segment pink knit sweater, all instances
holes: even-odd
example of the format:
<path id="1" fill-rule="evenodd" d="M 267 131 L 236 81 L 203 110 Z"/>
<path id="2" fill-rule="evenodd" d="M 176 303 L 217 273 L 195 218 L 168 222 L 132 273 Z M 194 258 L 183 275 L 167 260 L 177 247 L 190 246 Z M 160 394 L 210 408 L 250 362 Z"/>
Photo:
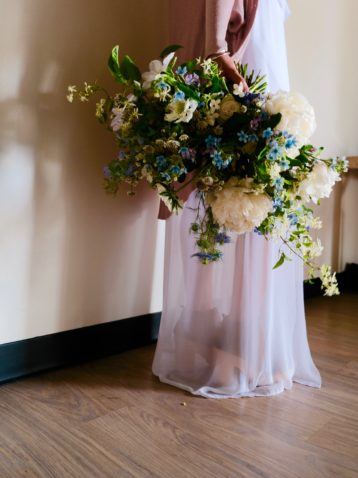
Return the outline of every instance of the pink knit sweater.
<path id="1" fill-rule="evenodd" d="M 259 0 L 169 0 L 169 28 L 170 44 L 178 44 L 184 47 L 177 52 L 179 62 L 198 57 L 204 58 L 222 49 L 228 49 L 233 59 L 240 60 L 248 40 L 255 16 Z M 167 219 L 171 214 L 161 201 L 158 218 Z M 182 199 L 186 200 L 189 194 L 196 186 L 184 188 Z"/>

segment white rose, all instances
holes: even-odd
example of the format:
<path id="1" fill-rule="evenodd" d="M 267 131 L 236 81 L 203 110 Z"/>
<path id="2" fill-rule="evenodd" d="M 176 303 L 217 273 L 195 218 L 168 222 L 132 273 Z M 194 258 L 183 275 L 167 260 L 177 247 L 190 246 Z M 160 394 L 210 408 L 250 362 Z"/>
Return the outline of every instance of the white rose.
<path id="1" fill-rule="evenodd" d="M 279 91 L 273 95 L 269 95 L 265 105 L 265 110 L 271 114 L 281 113 L 282 117 L 280 122 L 275 128 L 281 131 L 287 131 L 297 139 L 299 147 L 308 142 L 307 141 L 312 135 L 316 127 L 315 115 L 313 108 L 308 102 L 305 97 L 298 93 L 292 92 Z"/>
<path id="2" fill-rule="evenodd" d="M 225 96 L 221 102 L 220 107 L 220 114 L 219 112 L 220 117 L 224 120 L 228 120 L 233 114 L 240 111 L 240 106 L 239 104 L 234 98 L 231 94 L 229 94 Z"/>
<path id="3" fill-rule="evenodd" d="M 298 193 L 305 201 L 309 201 L 311 199 L 315 204 L 320 198 L 329 197 L 331 193 L 334 184 L 341 179 L 339 173 L 326 165 L 323 161 L 318 161 L 314 166 L 312 170 L 302 182 L 299 186 Z"/>
<path id="4" fill-rule="evenodd" d="M 222 190 L 212 194 L 207 198 L 210 205 L 215 219 L 220 225 L 225 227 L 240 234 L 251 231 L 255 227 L 259 226 L 262 222 L 273 209 L 271 198 L 265 193 L 259 192 L 253 188 L 252 179 L 248 178 L 242 181 L 238 181 L 232 178 L 226 184 Z"/>

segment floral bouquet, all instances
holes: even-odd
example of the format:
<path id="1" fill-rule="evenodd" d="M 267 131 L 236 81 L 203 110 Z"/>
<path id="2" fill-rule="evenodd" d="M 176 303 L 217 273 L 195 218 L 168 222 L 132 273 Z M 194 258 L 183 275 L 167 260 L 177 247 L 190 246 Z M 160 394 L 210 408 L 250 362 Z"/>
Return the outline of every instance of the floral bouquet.
<path id="1" fill-rule="evenodd" d="M 308 141 L 315 128 L 314 110 L 301 94 L 280 91 L 275 94 L 265 93 L 266 85 L 264 77 L 247 71 L 247 65 L 236 65 L 249 87 L 249 92 L 244 92 L 242 85 L 228 84 L 215 61 L 211 59 L 194 59 L 178 66 L 175 52 L 180 46 L 174 45 L 165 49 L 158 60 L 150 61 L 149 71 L 142 74 L 130 57 L 126 55 L 120 60 L 117 46 L 113 49 L 108 62 L 109 70 L 120 85 L 120 91 L 112 95 L 96 84 L 84 84 L 84 88 L 69 85 L 67 99 L 71 102 L 75 98 L 86 102 L 95 92 L 102 92 L 102 97 L 96 104 L 96 117 L 110 129 L 119 148 L 118 156 L 104 168 L 105 187 L 108 192 L 115 193 L 122 182 L 131 184 L 129 194 L 133 194 L 139 181 L 145 179 L 154 188 L 171 211 L 178 212 L 183 206 L 182 191 L 189 186 L 196 186 L 198 199 L 195 220 L 191 226 L 191 232 L 196 238 L 197 251 L 193 255 L 205 265 L 222 258 L 221 246 L 230 241 L 230 232 L 241 234 L 252 230 L 268 239 L 280 241 L 281 247 L 275 269 L 296 253 L 309 267 L 311 280 L 318 270 L 326 296 L 339 293 L 335 276 L 326 264 L 318 268 L 313 259 L 321 253 L 323 248 L 319 240 L 313 240 L 310 231 L 321 227 L 321 221 L 313 215 L 309 202 L 318 203 L 321 198 L 328 197 L 334 184 L 347 169 L 346 160 L 341 158 L 321 159 L 322 148 L 316 149 Z"/>

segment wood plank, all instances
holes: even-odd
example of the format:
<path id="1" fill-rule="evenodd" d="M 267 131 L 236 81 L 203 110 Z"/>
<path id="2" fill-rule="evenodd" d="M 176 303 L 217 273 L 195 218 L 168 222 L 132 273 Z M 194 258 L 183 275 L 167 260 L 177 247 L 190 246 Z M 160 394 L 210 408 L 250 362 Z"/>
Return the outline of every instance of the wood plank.
<path id="1" fill-rule="evenodd" d="M 40 374 L 0 386 L 0 478 L 35 477 L 73 478 L 124 477 L 196 477 L 253 478 L 260 477 L 315 478 L 358 477 L 358 418 L 357 387 L 358 379 L 358 296 L 352 294 L 331 298 L 318 297 L 308 300 L 306 306 L 310 345 L 316 362 L 322 373 L 323 385 L 320 390 L 295 384 L 292 389 L 277 396 L 222 400 L 205 399 L 160 382 L 151 374 L 154 346 L 145 347 L 77 366 Z"/>

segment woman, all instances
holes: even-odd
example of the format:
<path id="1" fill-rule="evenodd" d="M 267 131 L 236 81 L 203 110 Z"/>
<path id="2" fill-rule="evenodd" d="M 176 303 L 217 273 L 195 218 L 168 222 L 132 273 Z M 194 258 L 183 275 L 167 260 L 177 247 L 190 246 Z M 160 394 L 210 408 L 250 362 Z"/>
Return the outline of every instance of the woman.
<path id="1" fill-rule="evenodd" d="M 205 266 L 190 257 L 195 251 L 195 239 L 188 231 L 193 218 L 192 208 L 197 204 L 196 191 L 188 191 L 189 196 L 182 213 L 169 217 L 166 226 L 164 303 L 158 342 L 153 364 L 153 372 L 162 381 L 205 397 L 224 398 L 275 394 L 292 387 L 293 381 L 320 388 L 320 375 L 312 360 L 307 340 L 303 298 L 303 267 L 301 261 L 295 259 L 276 270 L 271 270 L 278 257 L 278 246 L 253 232 L 241 235 L 231 234 L 232 242 L 224 246 L 224 260 Z M 283 24 L 289 10 L 285 0 L 199 0 L 194 2 L 186 1 L 171 2 L 171 11 L 173 42 L 186 45 L 180 59 L 200 56 L 212 56 L 220 65 L 226 77 L 237 83 L 241 80 L 234 68 L 233 59 L 248 63 L 250 68 L 267 75 L 269 92 L 289 88 Z M 168 217 L 162 206 L 159 217 Z"/>

